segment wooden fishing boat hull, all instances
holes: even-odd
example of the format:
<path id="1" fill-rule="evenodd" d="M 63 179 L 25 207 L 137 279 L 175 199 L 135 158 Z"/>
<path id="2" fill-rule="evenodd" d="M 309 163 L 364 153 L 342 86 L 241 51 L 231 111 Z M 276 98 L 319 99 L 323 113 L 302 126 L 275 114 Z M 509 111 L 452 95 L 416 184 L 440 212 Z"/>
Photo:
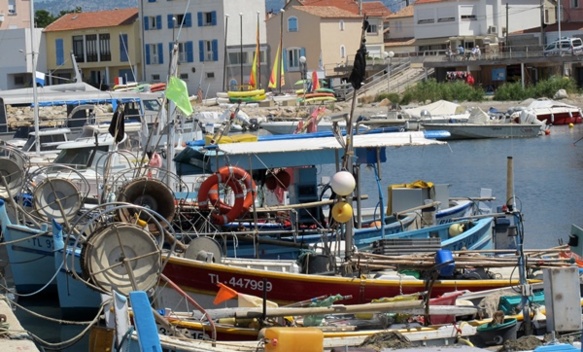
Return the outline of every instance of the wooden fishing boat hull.
<path id="1" fill-rule="evenodd" d="M 214 307 L 212 303 L 219 289 L 217 283 L 222 283 L 232 288 L 238 292 L 262 297 L 264 290 L 267 299 L 282 304 L 288 304 L 309 299 L 319 296 L 333 294 L 352 295 L 351 299 L 339 303 L 349 304 L 364 303 L 383 297 L 392 297 L 405 294 L 422 292 L 426 290 L 425 281 L 411 278 L 380 279 L 360 277 L 357 272 L 354 277 L 299 274 L 301 273 L 281 272 L 238 267 L 217 263 L 210 263 L 174 256 L 170 256 L 163 270 L 163 274 L 195 298 L 203 307 Z M 518 280 L 500 279 L 475 280 L 449 279 L 447 280 L 438 280 L 434 283 L 431 293 L 433 297 L 455 290 L 464 290 L 477 291 L 504 287 L 518 284 Z M 172 298 L 171 290 L 167 289 L 160 297 L 160 306 L 174 306 L 182 300 L 177 294 Z"/>

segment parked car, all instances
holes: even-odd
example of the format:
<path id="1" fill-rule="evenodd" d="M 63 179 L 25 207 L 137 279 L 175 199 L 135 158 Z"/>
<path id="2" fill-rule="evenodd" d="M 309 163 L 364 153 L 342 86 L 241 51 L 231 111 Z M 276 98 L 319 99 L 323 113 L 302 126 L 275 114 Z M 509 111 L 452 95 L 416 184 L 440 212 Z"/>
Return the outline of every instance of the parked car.
<path id="1" fill-rule="evenodd" d="M 562 38 L 559 40 L 557 40 L 549 44 L 545 47 L 543 52 L 544 56 L 565 55 L 583 55 L 583 40 L 579 38 Z"/>

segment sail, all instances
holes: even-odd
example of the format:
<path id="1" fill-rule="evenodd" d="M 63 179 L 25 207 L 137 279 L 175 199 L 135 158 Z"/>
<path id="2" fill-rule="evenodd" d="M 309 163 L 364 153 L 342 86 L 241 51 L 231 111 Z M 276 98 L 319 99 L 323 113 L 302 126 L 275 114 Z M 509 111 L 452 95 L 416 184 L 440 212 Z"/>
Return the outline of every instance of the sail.
<path id="1" fill-rule="evenodd" d="M 268 87 L 274 89 L 278 87 L 277 82 L 277 75 L 279 69 L 280 71 L 280 82 L 281 86 L 285 85 L 284 72 L 283 62 L 283 58 L 281 55 L 280 47 L 278 47 L 276 54 L 275 60 L 270 78 Z"/>
<path id="2" fill-rule="evenodd" d="M 249 82 L 250 89 L 258 89 L 259 87 L 258 72 L 260 72 L 260 43 L 259 22 L 259 18 L 257 23 L 256 40 L 256 47 L 252 66 L 250 75 Z"/>

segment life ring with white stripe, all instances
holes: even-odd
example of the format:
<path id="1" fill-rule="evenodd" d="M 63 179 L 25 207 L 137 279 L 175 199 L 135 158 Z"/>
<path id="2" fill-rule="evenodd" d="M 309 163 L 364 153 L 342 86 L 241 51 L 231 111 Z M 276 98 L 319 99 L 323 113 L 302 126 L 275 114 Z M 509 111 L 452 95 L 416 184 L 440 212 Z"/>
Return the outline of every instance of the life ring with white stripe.
<path id="1" fill-rule="evenodd" d="M 211 215 L 213 220 L 216 224 L 223 225 L 236 219 L 249 210 L 255 199 L 256 189 L 256 185 L 253 179 L 244 169 L 234 166 L 221 167 L 217 172 L 206 179 L 201 185 L 198 192 L 198 199 L 199 209 L 204 210 L 209 210 L 211 203 L 218 212 Z M 232 189 L 235 194 L 235 200 L 233 205 L 229 205 L 220 199 L 219 188 L 219 184 L 224 184 Z"/>

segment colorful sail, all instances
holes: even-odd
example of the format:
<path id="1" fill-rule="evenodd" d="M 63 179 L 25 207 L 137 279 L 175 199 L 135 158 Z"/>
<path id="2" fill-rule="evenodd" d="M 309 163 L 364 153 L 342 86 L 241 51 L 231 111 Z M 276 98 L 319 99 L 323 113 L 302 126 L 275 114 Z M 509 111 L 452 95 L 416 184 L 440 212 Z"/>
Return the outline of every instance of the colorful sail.
<path id="1" fill-rule="evenodd" d="M 320 88 L 320 85 L 318 75 L 316 71 L 314 70 L 312 74 L 312 91 L 316 92 L 315 91 Z"/>
<path id="2" fill-rule="evenodd" d="M 283 57 L 281 56 L 280 47 L 278 47 L 276 54 L 275 60 L 270 78 L 268 87 L 273 89 L 278 88 L 277 81 L 277 75 L 279 69 L 280 71 L 280 82 L 281 86 L 285 85 L 284 71 L 283 62 Z"/>
<path id="3" fill-rule="evenodd" d="M 251 90 L 259 88 L 258 72 L 260 72 L 260 42 L 259 21 L 259 17 L 257 22 L 256 41 L 256 47 L 252 66 L 251 70 L 251 74 L 249 80 L 249 85 Z"/>

